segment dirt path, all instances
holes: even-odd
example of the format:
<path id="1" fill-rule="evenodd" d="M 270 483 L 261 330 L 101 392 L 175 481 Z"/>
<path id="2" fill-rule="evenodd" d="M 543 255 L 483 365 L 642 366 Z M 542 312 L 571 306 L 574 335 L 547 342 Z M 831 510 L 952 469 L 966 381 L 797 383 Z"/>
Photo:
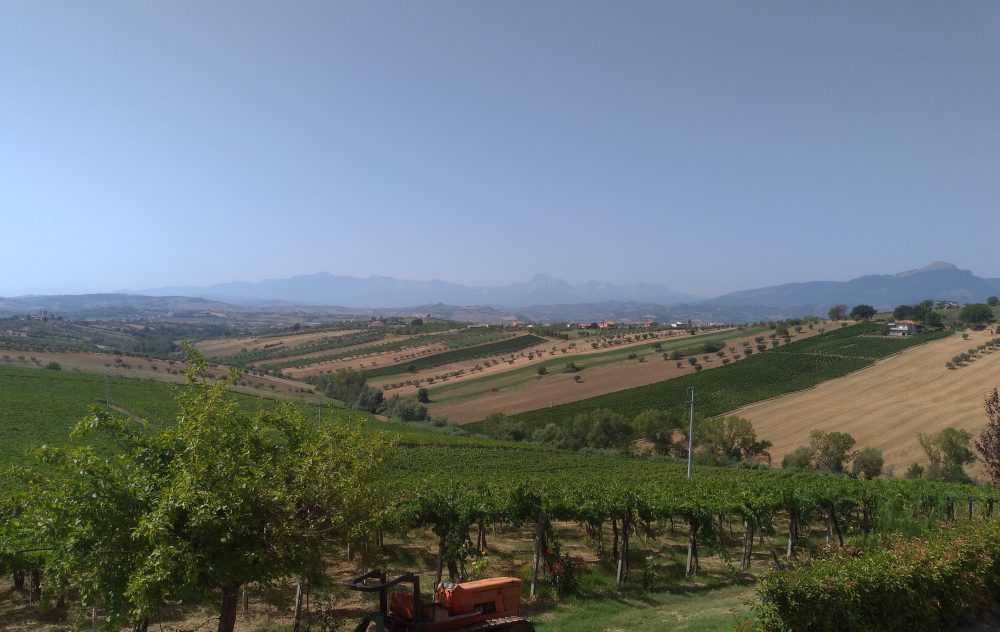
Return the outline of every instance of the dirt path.
<path id="1" fill-rule="evenodd" d="M 858 448 L 872 446 L 883 450 L 887 469 L 893 467 L 898 476 L 923 454 L 916 437 L 918 432 L 933 433 L 952 425 L 977 434 L 985 424 L 983 401 L 985 395 L 1000 384 L 1000 351 L 988 352 L 965 366 L 950 371 L 944 365 L 954 355 L 988 341 L 992 336 L 984 332 L 972 332 L 968 341 L 957 335 L 913 348 L 857 373 L 821 384 L 814 388 L 745 407 L 733 413 L 752 421 L 759 436 L 773 442 L 772 455 L 777 462 L 787 453 L 807 443 L 809 433 L 815 429 L 847 432 L 856 439 Z"/>

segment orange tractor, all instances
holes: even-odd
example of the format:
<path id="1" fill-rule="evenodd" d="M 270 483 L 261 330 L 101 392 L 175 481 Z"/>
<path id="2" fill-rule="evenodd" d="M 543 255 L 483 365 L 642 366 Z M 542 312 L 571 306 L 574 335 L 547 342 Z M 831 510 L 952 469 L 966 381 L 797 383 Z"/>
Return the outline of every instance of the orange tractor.
<path id="1" fill-rule="evenodd" d="M 380 610 L 366 616 L 355 629 L 355 632 L 368 632 L 370 625 L 375 624 L 375 632 L 535 632 L 531 622 L 520 616 L 521 579 L 502 577 L 454 584 L 444 583 L 437 586 L 432 603 L 423 605 L 420 595 L 420 579 L 414 573 L 406 573 L 388 581 L 385 572 L 374 570 L 350 580 L 347 587 L 359 591 L 379 594 Z M 405 583 L 413 584 L 410 591 L 399 590 L 388 593 L 390 589 Z"/>

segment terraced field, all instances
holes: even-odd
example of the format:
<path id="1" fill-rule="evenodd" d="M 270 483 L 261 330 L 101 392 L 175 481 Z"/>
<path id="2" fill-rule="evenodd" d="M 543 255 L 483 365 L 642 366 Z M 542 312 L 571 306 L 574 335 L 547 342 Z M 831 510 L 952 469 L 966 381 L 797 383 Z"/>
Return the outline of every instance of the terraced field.
<path id="1" fill-rule="evenodd" d="M 882 325 L 865 323 L 844 328 L 761 353 L 755 353 L 748 359 L 715 369 L 640 387 L 619 391 L 596 397 L 519 414 L 517 418 L 533 428 L 550 423 L 562 424 L 579 413 L 588 413 L 601 408 L 609 408 L 626 416 L 634 416 L 646 409 L 654 408 L 684 414 L 689 387 L 694 387 L 698 394 L 698 412 L 703 416 L 720 415 L 746 405 L 811 387 L 872 365 L 876 360 L 921 344 L 947 337 L 949 332 L 933 332 L 910 338 L 892 339 L 875 337 Z M 491 429 L 481 424 L 475 425 L 488 433 Z"/>
<path id="2" fill-rule="evenodd" d="M 663 355 L 678 350 L 691 350 L 707 343 L 724 343 L 727 357 L 734 358 L 728 347 L 743 348 L 742 344 L 769 330 L 765 326 L 740 331 L 733 329 L 622 346 L 599 352 L 587 352 L 589 345 L 581 344 L 577 353 L 546 355 L 534 362 L 519 363 L 516 367 L 457 382 L 453 381 L 430 388 L 431 412 L 459 423 L 478 421 L 490 412 L 519 413 L 554 404 L 560 404 L 685 375 L 695 370 L 684 360 L 678 368 L 677 361 L 664 359 Z M 702 361 L 707 369 L 722 365 L 722 361 L 714 354 L 709 354 L 709 361 Z M 572 362 L 580 372 L 567 372 L 566 365 Z M 545 368 L 545 376 L 539 377 L 539 367 Z M 807 331 L 802 336 L 816 333 Z"/>

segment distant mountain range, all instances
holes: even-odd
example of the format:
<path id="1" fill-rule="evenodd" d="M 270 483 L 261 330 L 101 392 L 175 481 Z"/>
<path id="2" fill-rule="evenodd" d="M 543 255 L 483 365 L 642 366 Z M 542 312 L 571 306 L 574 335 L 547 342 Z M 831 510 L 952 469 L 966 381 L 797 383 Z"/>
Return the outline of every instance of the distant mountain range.
<path id="1" fill-rule="evenodd" d="M 1000 279 L 976 277 L 971 271 L 958 269 L 953 263 L 935 262 L 925 267 L 892 275 L 868 275 L 844 282 L 819 281 L 786 284 L 731 293 L 706 301 L 707 304 L 736 306 L 741 305 L 769 305 L 785 307 L 811 307 L 817 310 L 839 304 L 855 305 L 863 303 L 882 308 L 894 307 L 901 304 L 911 304 L 927 299 L 961 302 L 985 302 L 987 297 L 1000 292 Z"/>
<path id="2" fill-rule="evenodd" d="M 357 278 L 322 273 L 253 283 L 235 282 L 203 287 L 174 287 L 114 294 L 35 296 L 0 299 L 0 315 L 44 311 L 79 318 L 175 318 L 187 315 L 267 322 L 262 314 L 319 319 L 352 316 L 428 315 L 470 322 L 501 322 L 519 320 L 552 322 L 612 319 L 628 321 L 657 320 L 693 320 L 699 322 L 745 322 L 824 314 L 832 305 L 865 303 L 883 309 L 928 299 L 983 303 L 989 295 L 1000 294 L 1000 279 L 979 277 L 950 263 L 937 262 L 923 268 L 890 275 L 870 275 L 843 282 L 821 281 L 787 284 L 740 291 L 705 300 L 674 291 L 658 283 L 639 283 L 620 285 L 593 282 L 578 284 L 540 274 L 526 282 L 494 287 L 474 287 L 441 281 L 409 281 L 380 276 Z"/>
<path id="3" fill-rule="evenodd" d="M 326 272 L 257 282 L 234 282 L 202 287 L 172 287 L 143 290 L 139 294 L 155 296 L 190 296 L 243 304 L 278 301 L 301 305 L 331 305 L 360 308 L 394 308 L 430 304 L 520 307 L 539 305 L 586 303 L 609 301 L 640 302 L 667 304 L 698 301 L 700 297 L 674 291 L 664 285 L 653 283 L 637 283 L 617 285 L 592 281 L 584 284 L 575 284 L 543 274 L 538 274 L 528 281 L 501 286 L 485 287 L 468 286 L 438 280 L 424 281 L 404 280 L 381 276 L 362 278 L 334 275 Z"/>

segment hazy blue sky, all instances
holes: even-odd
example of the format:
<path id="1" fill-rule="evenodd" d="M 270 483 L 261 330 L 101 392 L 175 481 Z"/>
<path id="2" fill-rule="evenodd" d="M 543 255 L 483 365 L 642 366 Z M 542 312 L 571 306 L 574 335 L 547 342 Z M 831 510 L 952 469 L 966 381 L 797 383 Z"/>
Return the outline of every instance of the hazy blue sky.
<path id="1" fill-rule="evenodd" d="M 31 289 L 107 290 L 283 277 L 313 271 L 502 285 L 541 271 L 573 281 L 653 281 L 701 295 L 795 280 L 842 280 L 873 272 L 898 272 L 943 258 L 984 276 L 1000 276 L 1000 2 L 414 2 L 67 2 L 3 0 L 0 14 L 0 295 Z"/>

